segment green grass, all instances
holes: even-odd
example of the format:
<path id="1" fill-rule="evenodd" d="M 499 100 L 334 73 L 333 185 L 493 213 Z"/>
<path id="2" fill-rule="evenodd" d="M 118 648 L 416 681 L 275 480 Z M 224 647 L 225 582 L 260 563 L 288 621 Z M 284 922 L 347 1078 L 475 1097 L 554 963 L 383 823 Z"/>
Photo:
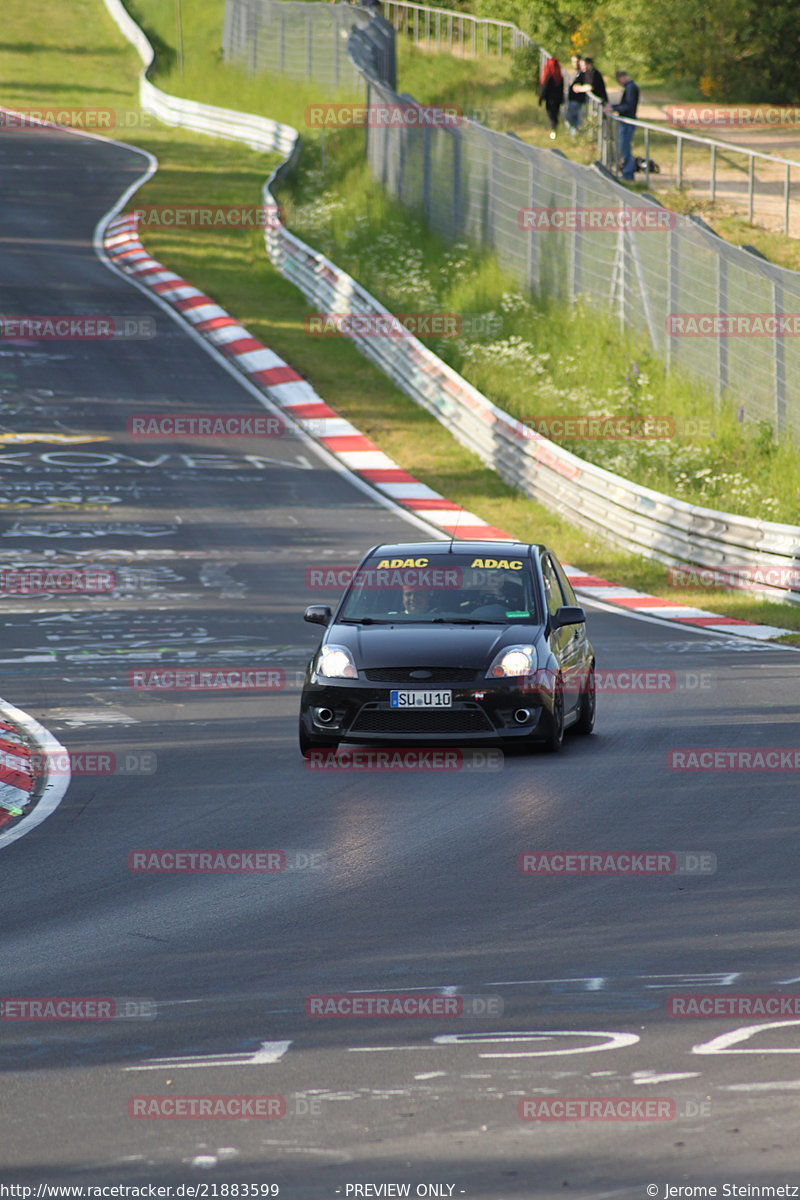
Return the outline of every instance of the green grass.
<path id="1" fill-rule="evenodd" d="M 438 354 L 519 419 L 574 416 L 662 420 L 676 435 L 654 441 L 599 441 L 557 439 L 578 455 L 645 485 L 709 507 L 792 523 L 797 515 L 797 452 L 787 440 L 776 446 L 767 427 L 738 423 L 733 403 L 718 404 L 705 388 L 673 371 L 669 376 L 644 337 L 623 336 L 610 316 L 562 305 L 528 303 L 491 255 L 463 244 L 449 249 L 373 182 L 363 156 L 363 133 L 351 129 L 326 133 L 323 161 L 319 130 L 308 129 L 297 178 L 283 195 L 291 226 L 347 269 L 394 311 L 435 311 L 487 315 L 500 326 L 495 338 L 428 340 Z M 303 129 L 305 106 L 321 98 L 310 85 L 281 88 L 279 80 L 263 75 L 253 77 L 217 64 L 210 10 L 222 0 L 206 0 L 198 26 L 186 35 L 184 75 L 179 75 L 173 56 L 157 78 L 164 89 L 204 98 L 211 79 L 215 102 L 267 113 Z M 468 62 L 436 55 L 436 92 L 426 98 L 439 103 L 448 95 L 468 111 Z M 516 87 L 507 64 L 490 59 L 484 69 L 494 79 L 496 104 Z M 138 16 L 165 38 L 170 28 L 157 24 L 163 7 L 155 0 L 136 0 Z M 401 87 L 415 88 L 421 64 L 430 68 L 430 56 L 405 48 L 400 63 L 410 62 L 409 81 L 401 74 Z"/>
<path id="2" fill-rule="evenodd" d="M 747 620 L 763 621 L 800 631 L 800 609 L 755 600 L 744 593 L 667 590 L 665 569 L 646 560 L 616 552 L 561 521 L 511 489 L 454 442 L 437 421 L 407 399 L 343 339 L 308 338 L 302 321 L 308 310 L 300 294 L 271 268 L 256 232 L 215 229 L 206 233 L 149 229 L 147 246 L 163 261 L 205 289 L 271 347 L 302 370 L 319 392 L 394 458 L 439 491 L 520 538 L 551 543 L 564 559 L 619 582 Z M 6 30 L 0 61 L 6 92 L 21 106 L 50 102 L 122 106 L 135 105 L 136 60 L 133 51 L 126 48 L 97 0 L 76 0 L 53 9 L 47 0 L 12 0 L 5 10 Z M 272 159 L 234 144 L 155 127 L 126 136 L 159 156 L 160 171 L 137 197 L 137 203 L 162 204 L 185 202 L 255 203 Z M 193 13 L 206 31 L 204 41 L 198 25 L 186 30 L 184 78 L 157 79 L 160 87 L 289 121 L 298 107 L 317 98 L 309 88 L 282 89 L 219 66 L 216 54 L 223 0 L 194 0 Z M 167 45 L 172 39 L 171 5 L 151 0 L 138 0 L 137 13 Z M 327 147 L 329 165 L 353 152 L 344 139 Z M 377 193 L 372 197 L 380 214 L 384 201 Z"/>

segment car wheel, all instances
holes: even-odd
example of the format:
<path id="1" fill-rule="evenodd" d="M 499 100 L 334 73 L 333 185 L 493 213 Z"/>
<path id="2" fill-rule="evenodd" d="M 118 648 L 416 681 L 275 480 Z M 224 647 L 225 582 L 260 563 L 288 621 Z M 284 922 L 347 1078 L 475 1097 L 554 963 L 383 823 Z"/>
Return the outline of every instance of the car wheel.
<path id="1" fill-rule="evenodd" d="M 587 675 L 586 685 L 581 695 L 579 710 L 579 716 L 574 726 L 577 733 L 584 735 L 591 734 L 594 728 L 596 709 L 596 687 L 595 668 L 593 663 Z"/>
<path id="2" fill-rule="evenodd" d="M 561 750 L 564 740 L 564 706 L 563 683 L 560 677 L 556 682 L 553 703 L 553 710 L 550 720 L 549 730 L 544 743 L 544 748 L 547 753 L 556 753 Z"/>
<path id="3" fill-rule="evenodd" d="M 310 738 L 307 734 L 301 719 L 299 726 L 299 745 L 300 751 L 303 757 L 308 757 L 315 751 L 328 749 L 334 752 L 338 747 L 339 743 L 335 740 L 321 740 Z"/>

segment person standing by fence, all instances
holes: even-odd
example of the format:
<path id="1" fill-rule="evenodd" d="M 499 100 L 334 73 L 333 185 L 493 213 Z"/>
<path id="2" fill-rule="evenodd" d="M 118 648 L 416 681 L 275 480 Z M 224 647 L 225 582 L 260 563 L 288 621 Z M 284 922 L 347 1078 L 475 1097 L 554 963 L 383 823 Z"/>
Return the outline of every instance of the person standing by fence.
<path id="1" fill-rule="evenodd" d="M 587 94 L 591 92 L 604 104 L 608 102 L 608 97 L 604 79 L 600 71 L 596 68 L 592 57 L 582 56 L 580 60 L 580 66 L 584 81 L 575 89 Z"/>
<path id="2" fill-rule="evenodd" d="M 567 93 L 567 101 L 566 122 L 573 137 L 577 135 L 581 122 L 584 108 L 587 102 L 582 86 L 586 80 L 580 64 L 580 59 L 578 55 L 572 55 L 571 61 L 572 71 L 572 76 Z"/>
<path id="3" fill-rule="evenodd" d="M 621 117 L 635 119 L 639 100 L 639 87 L 626 71 L 620 70 L 616 74 L 616 79 L 623 89 L 620 102 L 612 106 L 606 105 L 606 113 L 615 112 Z M 619 154 L 622 178 L 632 182 L 635 177 L 635 162 L 632 149 L 635 126 L 624 121 L 619 121 Z"/>
<path id="4" fill-rule="evenodd" d="M 559 116 L 559 111 L 564 98 L 564 84 L 562 71 L 557 58 L 551 56 L 546 62 L 541 74 L 539 92 L 539 104 L 544 103 L 551 126 L 550 138 L 555 140 Z"/>

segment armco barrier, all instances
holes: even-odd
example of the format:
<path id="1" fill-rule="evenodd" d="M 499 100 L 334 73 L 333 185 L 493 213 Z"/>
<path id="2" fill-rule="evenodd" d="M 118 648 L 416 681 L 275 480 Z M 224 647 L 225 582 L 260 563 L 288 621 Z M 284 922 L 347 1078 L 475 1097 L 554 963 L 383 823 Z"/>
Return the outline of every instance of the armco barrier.
<path id="1" fill-rule="evenodd" d="M 785 568 L 787 577 L 800 575 L 800 530 L 795 526 L 761 521 L 695 506 L 625 480 L 574 455 L 535 432 L 497 407 L 414 337 L 377 338 L 354 335 L 352 339 L 364 355 L 378 365 L 407 395 L 434 415 L 465 446 L 496 471 L 507 483 L 587 532 L 598 535 L 624 549 L 670 565 L 709 568 Z M 265 229 L 266 250 L 274 264 L 322 312 L 357 312 L 392 315 L 352 278 L 277 222 Z M 243 141 L 256 149 L 279 151 L 290 160 L 296 153 L 300 135 L 293 128 L 262 118 L 167 96 L 143 77 L 141 85 L 141 107 L 169 124 Z M 149 67 L 154 53 L 148 41 L 130 19 L 119 0 L 105 0 L 106 7 Z M 759 588 L 766 595 L 800 603 L 800 588 Z M 287 162 L 274 170 L 264 185 L 264 203 L 277 204 L 271 188 Z"/>

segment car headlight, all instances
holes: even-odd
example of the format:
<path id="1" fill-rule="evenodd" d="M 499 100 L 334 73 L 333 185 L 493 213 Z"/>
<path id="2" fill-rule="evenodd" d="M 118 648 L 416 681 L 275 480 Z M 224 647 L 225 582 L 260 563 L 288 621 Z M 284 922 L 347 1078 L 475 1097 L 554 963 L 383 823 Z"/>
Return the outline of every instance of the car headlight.
<path id="1" fill-rule="evenodd" d="M 487 673 L 488 678 L 519 677 L 532 674 L 537 665 L 536 649 L 531 645 L 512 645 L 500 651 L 491 665 Z"/>
<path id="2" fill-rule="evenodd" d="M 327 678 L 357 678 L 358 676 L 353 658 L 349 650 L 345 646 L 331 645 L 326 645 L 321 650 L 318 657 L 316 669 L 317 673 Z"/>

